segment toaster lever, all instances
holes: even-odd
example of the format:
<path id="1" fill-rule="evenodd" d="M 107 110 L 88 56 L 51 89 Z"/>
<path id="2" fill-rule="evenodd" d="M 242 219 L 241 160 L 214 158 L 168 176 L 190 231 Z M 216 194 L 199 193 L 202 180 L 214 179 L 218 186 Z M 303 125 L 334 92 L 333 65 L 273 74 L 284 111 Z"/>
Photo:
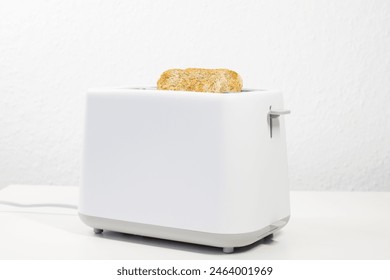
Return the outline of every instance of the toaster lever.
<path id="1" fill-rule="evenodd" d="M 268 114 L 268 116 L 270 127 L 270 138 L 272 138 L 272 125 L 273 119 L 279 118 L 279 116 L 284 115 L 290 114 L 290 110 L 272 110 L 272 106 L 270 106 Z"/>
<path id="2" fill-rule="evenodd" d="M 289 113 L 292 111 L 288 110 L 270 110 L 269 113 L 270 117 L 273 118 L 277 118 L 281 115 L 291 114 Z"/>

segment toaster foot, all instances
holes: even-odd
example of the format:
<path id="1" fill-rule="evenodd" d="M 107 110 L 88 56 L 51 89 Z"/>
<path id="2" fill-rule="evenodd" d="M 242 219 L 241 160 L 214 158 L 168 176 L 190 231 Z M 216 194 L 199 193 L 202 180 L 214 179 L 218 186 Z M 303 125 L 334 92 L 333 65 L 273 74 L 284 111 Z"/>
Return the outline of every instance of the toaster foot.
<path id="1" fill-rule="evenodd" d="M 274 234 L 273 233 L 263 238 L 263 240 L 267 240 L 265 241 L 273 239 Z"/>
<path id="2" fill-rule="evenodd" d="M 234 247 L 224 247 L 223 250 L 223 252 L 227 254 L 235 252 L 234 251 Z"/>
<path id="3" fill-rule="evenodd" d="M 94 228 L 94 233 L 97 234 L 101 234 L 103 231 L 103 229 Z"/>

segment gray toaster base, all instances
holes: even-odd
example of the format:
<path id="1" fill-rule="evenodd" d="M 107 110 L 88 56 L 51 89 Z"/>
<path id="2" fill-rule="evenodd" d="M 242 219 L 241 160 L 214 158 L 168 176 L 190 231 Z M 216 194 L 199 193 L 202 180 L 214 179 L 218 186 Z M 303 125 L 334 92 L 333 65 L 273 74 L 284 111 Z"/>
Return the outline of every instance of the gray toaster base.
<path id="1" fill-rule="evenodd" d="M 249 245 L 272 234 L 286 225 L 289 220 L 290 216 L 288 216 L 273 223 L 259 230 L 252 232 L 236 234 L 226 234 L 212 233 L 189 230 L 139 223 L 117 220 L 98 217 L 86 215 L 79 213 L 81 220 L 95 230 L 95 233 L 101 233 L 105 230 L 109 230 L 119 232 L 164 239 L 191 243 L 223 248 L 223 252 L 228 253 L 232 253 L 235 247 L 241 247 Z"/>

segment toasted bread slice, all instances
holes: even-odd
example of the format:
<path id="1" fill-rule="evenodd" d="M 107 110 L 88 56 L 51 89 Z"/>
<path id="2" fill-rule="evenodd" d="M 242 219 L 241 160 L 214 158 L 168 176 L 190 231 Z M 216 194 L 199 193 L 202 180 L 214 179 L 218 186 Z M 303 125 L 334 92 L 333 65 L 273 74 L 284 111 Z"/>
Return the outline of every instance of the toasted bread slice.
<path id="1" fill-rule="evenodd" d="M 185 69 L 171 69 L 163 72 L 157 83 L 157 89 L 162 90 L 192 91 L 201 92 L 211 92 L 215 93 L 234 92 L 241 92 L 243 84 L 240 75 L 234 71 L 226 69 L 213 69 L 191 68 Z"/>

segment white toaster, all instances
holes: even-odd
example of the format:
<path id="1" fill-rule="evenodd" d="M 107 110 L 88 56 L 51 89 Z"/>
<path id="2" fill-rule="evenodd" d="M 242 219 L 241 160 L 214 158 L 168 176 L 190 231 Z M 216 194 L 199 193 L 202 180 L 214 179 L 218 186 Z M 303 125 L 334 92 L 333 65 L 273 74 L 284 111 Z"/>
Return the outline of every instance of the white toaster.
<path id="1" fill-rule="evenodd" d="M 99 233 L 106 230 L 219 247 L 226 253 L 234 252 L 234 248 L 249 245 L 271 234 L 288 223 L 290 213 L 284 117 L 279 116 L 290 112 L 283 109 L 283 101 L 281 92 L 262 90 L 244 90 L 240 93 L 226 93 L 222 94 L 175 91 L 163 91 L 152 88 L 102 88 L 89 90 L 87 97 L 82 184 L 80 188 L 79 215 L 82 221 Z"/>

